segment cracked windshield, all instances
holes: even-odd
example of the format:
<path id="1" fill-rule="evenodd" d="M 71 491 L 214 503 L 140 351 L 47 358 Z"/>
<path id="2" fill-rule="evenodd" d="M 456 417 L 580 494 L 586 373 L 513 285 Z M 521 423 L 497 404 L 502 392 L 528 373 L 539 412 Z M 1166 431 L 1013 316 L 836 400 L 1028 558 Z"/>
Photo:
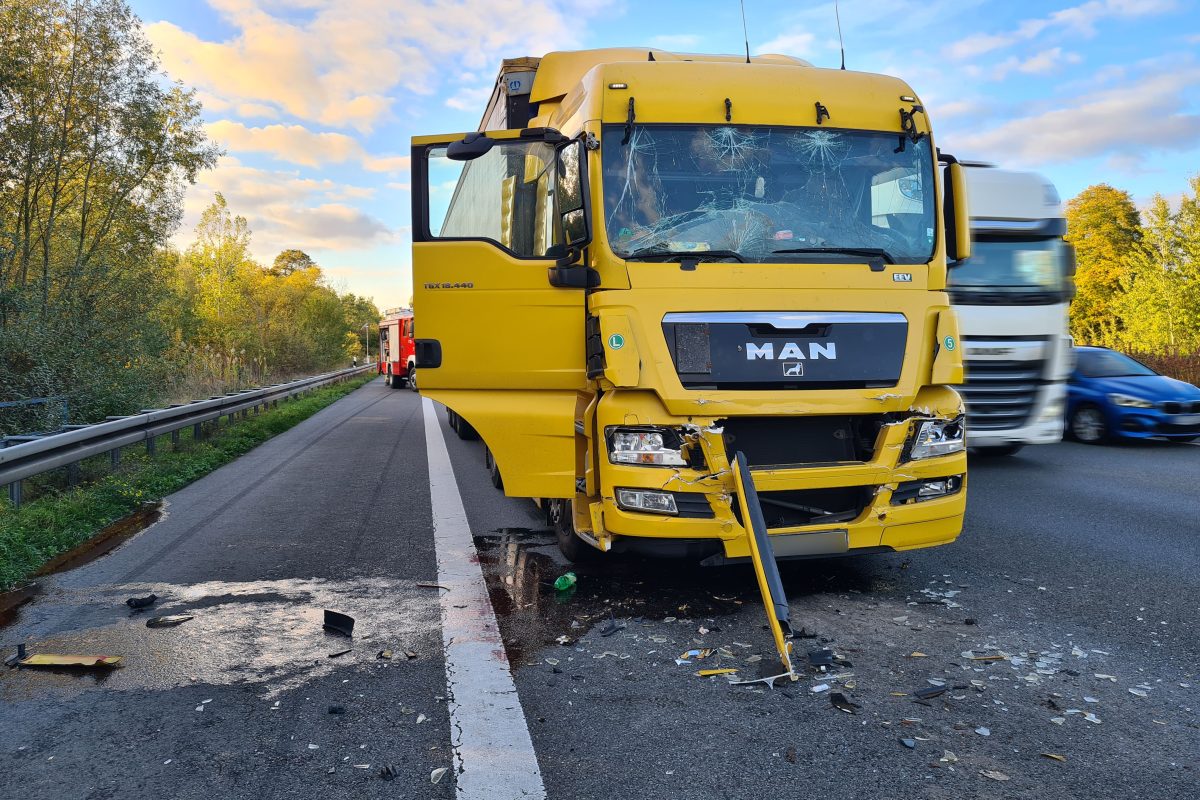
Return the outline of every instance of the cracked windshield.
<path id="1" fill-rule="evenodd" d="M 709 253 L 711 257 L 750 261 L 801 261 L 869 255 L 900 264 L 927 263 L 934 248 L 935 225 L 932 162 L 928 137 L 915 141 L 893 134 L 802 128 L 731 126 L 609 125 L 605 126 L 602 149 L 606 224 L 610 244 L 616 254 L 628 258 Z"/>

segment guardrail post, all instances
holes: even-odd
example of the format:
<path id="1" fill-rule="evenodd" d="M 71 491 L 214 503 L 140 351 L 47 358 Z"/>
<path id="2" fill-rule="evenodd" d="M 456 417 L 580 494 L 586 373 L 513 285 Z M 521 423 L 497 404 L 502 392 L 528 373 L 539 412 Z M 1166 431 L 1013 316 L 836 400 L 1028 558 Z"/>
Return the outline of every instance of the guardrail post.
<path id="1" fill-rule="evenodd" d="M 157 448 L 156 445 L 156 437 L 152 435 L 146 438 L 146 452 L 148 456 L 152 456 L 156 455 Z"/>
<path id="2" fill-rule="evenodd" d="M 171 439 L 172 449 L 177 451 L 180 447 L 180 434 L 179 430 L 175 430 L 171 432 Z"/>
<path id="3" fill-rule="evenodd" d="M 75 487 L 80 482 L 81 476 L 81 471 L 80 462 L 73 462 L 67 466 L 67 479 L 69 486 Z"/>
<path id="4" fill-rule="evenodd" d="M 203 437 L 202 428 L 202 423 L 195 423 L 193 426 L 193 441 L 198 441 Z"/>
<path id="5" fill-rule="evenodd" d="M 109 452 L 110 456 L 110 465 L 113 470 L 119 467 L 121 458 L 121 448 L 115 448 Z"/>
<path id="6" fill-rule="evenodd" d="M 9 499 L 14 509 L 19 508 L 22 501 L 22 481 L 18 480 L 8 485 Z"/>

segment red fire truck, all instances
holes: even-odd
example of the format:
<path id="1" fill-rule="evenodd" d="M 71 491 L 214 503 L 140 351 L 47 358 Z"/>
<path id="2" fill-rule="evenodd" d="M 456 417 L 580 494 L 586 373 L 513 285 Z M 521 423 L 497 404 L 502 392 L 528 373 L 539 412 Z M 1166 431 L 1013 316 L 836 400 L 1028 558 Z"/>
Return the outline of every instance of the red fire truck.
<path id="1" fill-rule="evenodd" d="M 379 373 L 386 376 L 386 383 L 395 389 L 407 384 L 412 391 L 417 391 L 414 339 L 414 322 L 412 309 L 388 309 L 378 327 L 380 348 L 378 365 Z"/>

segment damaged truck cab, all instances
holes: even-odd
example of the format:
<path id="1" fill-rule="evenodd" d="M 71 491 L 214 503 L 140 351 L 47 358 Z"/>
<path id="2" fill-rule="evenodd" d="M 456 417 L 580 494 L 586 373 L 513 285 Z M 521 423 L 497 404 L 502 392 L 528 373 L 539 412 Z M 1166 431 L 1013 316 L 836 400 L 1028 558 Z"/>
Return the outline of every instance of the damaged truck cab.
<path id="1" fill-rule="evenodd" d="M 484 440 L 507 494 L 540 499 L 558 529 L 560 545 L 573 558 L 590 548 L 684 554 L 717 563 L 751 555 L 736 466 L 742 454 L 776 557 L 904 550 L 953 542 L 962 528 L 966 487 L 963 405 L 952 385 L 962 382 L 959 334 L 945 291 L 947 263 L 970 255 L 962 169 L 934 147 L 927 114 L 914 90 L 894 77 L 824 69 L 784 56 L 687 56 L 640 49 L 610 49 L 506 61 L 479 132 L 413 138 L 414 304 L 422 322 L 416 348 L 423 393 L 445 405 Z"/>

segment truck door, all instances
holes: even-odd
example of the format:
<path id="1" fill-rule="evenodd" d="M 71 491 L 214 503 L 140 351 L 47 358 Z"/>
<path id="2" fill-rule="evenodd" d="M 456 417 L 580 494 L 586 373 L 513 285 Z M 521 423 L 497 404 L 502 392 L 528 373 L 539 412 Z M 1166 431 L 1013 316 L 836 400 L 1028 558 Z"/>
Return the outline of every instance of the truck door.
<path id="1" fill-rule="evenodd" d="M 585 389 L 585 292 L 592 270 L 574 264 L 587 240 L 589 227 L 585 151 L 580 140 L 567 140 L 555 131 L 536 129 L 413 138 L 412 175 L 414 317 L 421 321 L 415 345 L 421 392 L 454 410 L 478 431 L 492 452 L 510 496 L 573 497 L 575 462 L 574 424 L 579 393 Z"/>

